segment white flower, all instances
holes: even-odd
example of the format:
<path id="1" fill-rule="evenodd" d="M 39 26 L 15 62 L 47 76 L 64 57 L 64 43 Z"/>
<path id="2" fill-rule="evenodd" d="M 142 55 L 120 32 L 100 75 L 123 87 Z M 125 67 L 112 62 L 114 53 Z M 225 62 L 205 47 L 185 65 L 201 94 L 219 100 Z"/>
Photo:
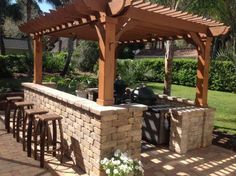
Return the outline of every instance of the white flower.
<path id="1" fill-rule="evenodd" d="M 120 159 L 126 163 L 129 161 L 129 157 L 128 159 L 127 153 L 121 153 Z"/>
<path id="2" fill-rule="evenodd" d="M 114 169 L 113 173 L 116 174 L 118 174 L 120 172 L 116 169 Z"/>
<path id="3" fill-rule="evenodd" d="M 110 173 L 110 169 L 106 169 L 106 171 L 105 171 L 108 176 Z"/>
<path id="4" fill-rule="evenodd" d="M 126 173 L 128 170 L 128 166 L 126 164 L 122 164 L 120 167 L 121 170 Z"/>
<path id="5" fill-rule="evenodd" d="M 119 165 L 121 164 L 121 161 L 120 160 L 116 160 L 115 162 L 114 160 L 114 164 Z"/>
<path id="6" fill-rule="evenodd" d="M 143 165 L 141 161 L 138 161 L 138 164 L 143 167 Z"/>
<path id="7" fill-rule="evenodd" d="M 122 154 L 127 157 L 128 157 L 128 154 L 125 152 Z"/>
<path id="8" fill-rule="evenodd" d="M 139 170 L 143 173 L 144 173 L 144 169 L 141 167 L 139 167 Z"/>
<path id="9" fill-rule="evenodd" d="M 119 157 L 119 156 L 121 152 L 119 149 L 117 149 L 114 154 L 115 157 Z"/>
<path id="10" fill-rule="evenodd" d="M 125 175 L 129 175 L 133 173 L 140 173 L 143 175 L 144 173 L 143 166 L 140 160 L 134 159 L 134 160 L 128 156 L 128 153 L 123 153 L 119 150 L 117 150 L 114 152 L 114 156 L 110 159 L 104 158 L 105 159 L 101 160 L 101 164 L 107 175 L 114 175 L 119 176 L 120 174 Z"/>
<path id="11" fill-rule="evenodd" d="M 108 163 L 106 162 L 110 161 L 106 158 L 105 157 L 102 161 L 101 159 L 101 164 L 103 165 Z"/>

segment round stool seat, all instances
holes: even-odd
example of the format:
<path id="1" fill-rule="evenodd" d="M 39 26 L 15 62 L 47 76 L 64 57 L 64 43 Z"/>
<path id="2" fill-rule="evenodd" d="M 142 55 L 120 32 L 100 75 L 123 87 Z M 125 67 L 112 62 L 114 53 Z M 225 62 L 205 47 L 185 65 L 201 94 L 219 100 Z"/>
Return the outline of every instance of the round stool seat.
<path id="1" fill-rule="evenodd" d="M 29 106 L 33 106 L 34 104 L 35 103 L 24 101 L 20 102 L 15 102 L 15 106 L 20 107 Z"/>
<path id="2" fill-rule="evenodd" d="M 47 110 L 39 109 L 29 109 L 25 110 L 25 113 L 31 116 L 34 115 L 36 115 L 48 113 L 48 111 Z"/>
<path id="3" fill-rule="evenodd" d="M 35 117 L 39 119 L 39 120 L 46 121 L 58 120 L 62 119 L 62 117 L 58 115 L 52 114 L 46 114 L 42 115 L 39 115 Z"/>
<path id="4" fill-rule="evenodd" d="M 23 100 L 23 97 L 17 96 L 13 97 L 7 97 L 6 100 L 9 101 L 19 101 Z"/>

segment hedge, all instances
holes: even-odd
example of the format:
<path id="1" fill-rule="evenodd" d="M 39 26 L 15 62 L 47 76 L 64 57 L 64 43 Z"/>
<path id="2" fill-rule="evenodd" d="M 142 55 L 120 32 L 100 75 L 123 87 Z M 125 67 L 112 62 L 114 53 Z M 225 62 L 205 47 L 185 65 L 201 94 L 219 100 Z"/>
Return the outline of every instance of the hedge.
<path id="1" fill-rule="evenodd" d="M 147 82 L 145 81 L 154 82 L 163 82 L 164 76 L 164 59 L 157 58 L 155 59 L 147 59 L 125 60 L 118 60 L 118 73 L 130 84 L 137 82 Z M 212 61 L 211 63 L 209 79 L 209 89 L 219 91 L 236 92 L 236 68 L 231 61 Z M 175 59 L 173 63 L 173 79 L 172 81 L 174 84 L 194 87 L 196 84 L 196 79 L 197 61 L 193 59 Z"/>
<path id="2" fill-rule="evenodd" d="M 7 56 L 0 55 L 0 68 L 1 66 L 0 73 L 0 77 L 5 78 L 10 77 L 14 74 L 12 73 L 32 73 L 33 71 L 33 59 L 28 57 L 27 55 L 5 55 Z M 51 73 L 57 73 L 62 71 L 64 67 L 66 55 L 68 55 L 64 52 L 60 52 L 62 53 L 44 53 L 43 60 L 43 71 Z M 69 69 L 72 70 L 74 69 L 71 65 Z"/>

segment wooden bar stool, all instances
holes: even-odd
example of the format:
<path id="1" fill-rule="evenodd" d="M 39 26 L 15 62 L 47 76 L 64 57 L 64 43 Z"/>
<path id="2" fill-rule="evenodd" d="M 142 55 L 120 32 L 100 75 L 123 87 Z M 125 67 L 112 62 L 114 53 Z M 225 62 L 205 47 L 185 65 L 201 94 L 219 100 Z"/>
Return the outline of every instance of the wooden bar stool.
<path id="1" fill-rule="evenodd" d="M 32 109 L 34 104 L 35 103 L 24 101 L 20 101 L 22 102 L 15 102 L 14 105 L 15 107 L 13 119 L 13 137 L 17 136 L 16 137 L 18 143 L 19 142 L 20 136 L 20 132 L 21 130 L 23 134 L 23 125 L 22 121 L 23 123 L 25 116 L 25 109 Z"/>
<path id="2" fill-rule="evenodd" d="M 7 107 L 5 111 L 5 128 L 9 134 L 10 132 L 10 124 L 11 120 L 10 122 L 11 115 L 11 111 L 14 107 L 14 102 L 16 102 L 23 101 L 23 97 L 17 96 L 13 97 L 8 97 L 6 98 L 7 102 Z"/>
<path id="3" fill-rule="evenodd" d="M 25 116 L 23 124 L 23 135 L 22 139 L 23 143 L 23 151 L 25 151 L 25 146 L 26 148 L 25 144 L 27 144 L 27 153 L 28 157 L 31 157 L 32 149 L 31 150 L 32 138 L 32 130 L 34 130 L 35 132 L 36 124 L 35 115 L 40 115 L 48 113 L 48 111 L 41 109 L 29 109 L 25 110 Z M 25 141 L 26 137 L 25 139 L 26 129 L 27 122 L 28 120 L 27 135 L 27 140 Z"/>
<path id="4" fill-rule="evenodd" d="M 44 162 L 45 146 L 45 142 L 50 143 L 48 140 L 50 139 L 47 136 L 47 141 L 45 141 L 46 133 L 49 131 L 45 129 L 48 128 L 49 122 L 52 122 L 52 129 L 53 133 L 52 142 L 52 150 L 47 150 L 47 152 L 52 152 L 52 153 L 55 158 L 56 154 L 56 151 L 60 151 L 61 153 L 61 157 L 60 159 L 62 163 L 64 154 L 63 135 L 63 132 L 62 125 L 61 121 L 62 117 L 54 114 L 44 114 L 46 115 L 41 115 L 37 116 L 38 120 L 37 129 L 40 129 L 40 152 L 40 167 L 44 167 Z M 37 157 L 37 143 L 38 145 L 37 138 L 37 133 L 35 133 L 34 148 L 34 152 L 35 160 Z M 60 141 L 57 141 L 57 126 L 56 122 L 58 122 L 58 125 L 60 133 Z M 61 145 L 57 148 L 57 144 Z M 37 130 L 35 131 L 37 132 Z"/>

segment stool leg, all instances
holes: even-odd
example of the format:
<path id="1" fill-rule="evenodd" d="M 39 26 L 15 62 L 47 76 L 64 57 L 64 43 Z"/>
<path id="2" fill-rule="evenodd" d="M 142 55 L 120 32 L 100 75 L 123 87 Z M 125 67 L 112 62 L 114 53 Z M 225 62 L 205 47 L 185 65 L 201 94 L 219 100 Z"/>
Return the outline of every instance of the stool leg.
<path id="1" fill-rule="evenodd" d="M 41 121 L 39 120 L 37 124 L 37 126 L 36 123 L 36 119 L 35 122 L 34 122 L 36 126 L 36 127 L 35 126 L 34 135 L 34 159 L 37 160 L 37 145 L 38 143 L 37 144 L 38 140 L 37 142 L 38 133 L 39 129 L 40 131 L 40 125 Z"/>
<path id="2" fill-rule="evenodd" d="M 31 157 L 31 150 L 32 152 L 31 148 L 32 136 L 32 118 L 34 117 L 30 116 L 29 117 L 28 121 L 29 120 L 27 131 L 27 156 L 30 157 Z"/>
<path id="3" fill-rule="evenodd" d="M 40 143 L 40 167 L 43 168 L 44 166 L 44 156 L 45 142 L 45 132 L 46 122 L 44 121 L 40 124 L 41 128 Z"/>
<path id="4" fill-rule="evenodd" d="M 47 153 L 49 150 L 49 139 L 50 141 L 49 134 L 49 126 L 47 122 L 46 124 L 45 131 L 46 139 Z"/>
<path id="5" fill-rule="evenodd" d="M 10 130 L 10 101 L 9 103 L 8 101 L 7 106 L 5 113 L 5 128 L 9 134 Z"/>
<path id="6" fill-rule="evenodd" d="M 63 162 L 64 150 L 64 143 L 63 139 L 64 141 L 63 132 L 61 120 L 58 120 L 60 134 L 61 146 L 60 145 L 61 151 L 61 164 Z"/>
<path id="7" fill-rule="evenodd" d="M 14 110 L 13 119 L 13 138 L 15 138 L 15 129 L 16 131 L 15 126 L 16 120 L 17 108 L 15 106 Z"/>
<path id="8" fill-rule="evenodd" d="M 25 139 L 26 135 L 25 137 L 26 132 L 26 128 L 27 120 L 28 116 L 27 118 L 27 114 L 25 114 L 25 116 L 23 118 L 23 125 L 22 136 L 23 150 L 24 151 L 25 151 L 26 145 L 25 146 L 26 142 Z"/>
<path id="9" fill-rule="evenodd" d="M 22 117 L 22 109 L 20 108 L 18 108 L 18 113 L 17 118 L 16 122 L 17 120 L 16 125 L 16 141 L 19 142 L 19 138 L 20 138 L 19 134 L 20 128 L 19 130 L 20 126 L 20 121 Z"/>
<path id="10" fill-rule="evenodd" d="M 57 133 L 56 120 L 54 120 L 52 121 L 53 131 L 53 138 L 52 142 L 53 146 L 53 155 L 55 158 L 56 154 L 56 150 L 55 152 L 56 148 L 56 146 L 57 142 L 56 144 L 57 138 Z"/>

